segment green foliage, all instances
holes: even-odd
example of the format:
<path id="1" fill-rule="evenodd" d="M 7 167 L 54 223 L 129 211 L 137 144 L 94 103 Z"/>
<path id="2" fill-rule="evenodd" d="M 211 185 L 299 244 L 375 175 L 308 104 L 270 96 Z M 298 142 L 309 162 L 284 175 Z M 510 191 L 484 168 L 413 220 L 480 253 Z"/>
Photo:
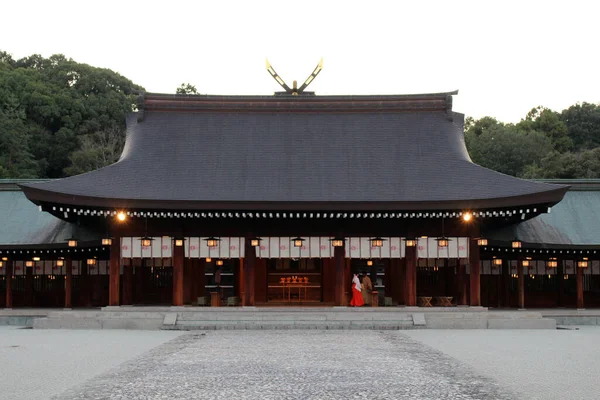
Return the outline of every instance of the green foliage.
<path id="1" fill-rule="evenodd" d="M 485 167 L 523 178 L 569 179 L 586 178 L 600 178 L 600 106 L 587 103 L 572 106 L 560 113 L 541 107 L 533 108 L 518 124 L 504 124 L 491 117 L 484 117 L 478 120 L 467 118 L 465 124 L 465 141 L 473 161 Z"/>
<path id="2" fill-rule="evenodd" d="M 584 103 L 571 106 L 567 109 L 563 110 L 560 116 L 561 120 L 566 126 L 569 132 L 569 136 L 572 140 L 574 149 L 578 151 L 582 150 L 595 148 L 600 146 L 600 105 L 597 105 L 584 102 Z"/>
<path id="3" fill-rule="evenodd" d="M 92 151 L 82 145 L 90 140 L 81 138 L 99 137 L 108 132 L 116 132 L 122 139 L 117 142 L 122 145 L 124 140 L 125 116 L 135 108 L 137 92 L 144 89 L 113 71 L 78 63 L 61 55 L 54 55 L 46 59 L 37 54 L 17 60 L 5 52 L 0 51 L 0 171 L 3 177 L 37 177 L 58 178 L 74 172 L 86 172 L 80 164 L 74 165 L 74 159 L 81 159 L 81 151 Z M 104 165 L 93 163 L 94 168 Z"/>
<path id="4" fill-rule="evenodd" d="M 515 176 L 519 176 L 528 164 L 537 162 L 539 163 L 544 154 L 552 150 L 552 144 L 550 139 L 542 133 L 534 131 L 526 132 L 520 131 L 513 125 L 505 125 L 492 119 L 487 119 L 481 124 L 476 122 L 471 129 L 466 132 L 465 138 L 472 160 L 476 163 L 499 172 Z"/>
<path id="5" fill-rule="evenodd" d="M 176 90 L 176 94 L 198 94 L 198 92 L 195 86 L 190 84 L 191 83 L 182 83 Z"/>

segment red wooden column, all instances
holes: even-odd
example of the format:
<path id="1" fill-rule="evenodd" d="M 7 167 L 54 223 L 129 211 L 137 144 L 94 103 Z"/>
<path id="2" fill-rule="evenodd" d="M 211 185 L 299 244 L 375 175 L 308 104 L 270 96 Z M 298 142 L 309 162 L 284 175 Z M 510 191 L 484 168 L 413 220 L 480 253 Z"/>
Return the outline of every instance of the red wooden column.
<path id="1" fill-rule="evenodd" d="M 469 305 L 478 307 L 481 306 L 480 273 L 480 250 L 476 240 L 471 239 L 470 242 L 469 254 L 470 282 L 470 300 Z"/>
<path id="2" fill-rule="evenodd" d="M 405 255 L 405 291 L 404 289 L 405 297 L 405 302 L 406 306 L 417 306 L 417 246 L 409 247 L 407 245 Z"/>
<path id="3" fill-rule="evenodd" d="M 344 281 L 346 265 L 345 254 L 345 244 L 344 246 L 334 247 L 334 259 L 335 281 L 335 295 L 334 304 L 337 306 L 345 306 L 348 305 L 344 303 L 345 282 Z"/>
<path id="4" fill-rule="evenodd" d="M 206 292 L 205 289 L 206 283 L 205 266 L 206 262 L 204 258 L 202 259 L 198 259 L 197 268 L 198 268 L 196 272 L 197 276 L 197 295 L 195 296 L 199 297 L 206 296 Z"/>
<path id="5" fill-rule="evenodd" d="M 194 258 L 190 259 L 191 265 L 191 298 L 192 304 L 197 304 L 197 299 L 199 296 L 199 277 L 198 272 L 200 264 L 200 258 Z"/>
<path id="6" fill-rule="evenodd" d="M 6 295 L 5 308 L 12 309 L 13 301 L 12 291 L 13 271 L 13 260 L 9 260 L 5 262 L 6 267 L 5 273 L 6 291 Z"/>
<path id="7" fill-rule="evenodd" d="M 25 267 L 26 271 L 24 272 L 26 273 L 25 280 L 25 305 L 29 307 L 33 307 L 33 272 L 34 266 L 30 267 Z M 34 264 L 35 266 L 35 261 Z"/>
<path id="8" fill-rule="evenodd" d="M 254 237 L 250 235 L 245 238 L 245 257 L 243 260 L 243 281 L 244 293 L 242 301 L 243 306 L 255 306 L 255 279 L 256 247 L 251 245 L 250 238 Z"/>
<path id="9" fill-rule="evenodd" d="M 183 278 L 184 300 L 184 304 L 192 304 L 192 273 L 191 275 L 192 267 L 192 258 L 184 258 Z"/>
<path id="10" fill-rule="evenodd" d="M 574 261 L 575 266 L 576 270 L 576 278 L 577 300 L 577 309 L 584 309 L 583 282 L 583 268 L 577 267 L 577 261 Z"/>
<path id="11" fill-rule="evenodd" d="M 184 289 L 183 285 L 184 277 L 184 246 L 177 246 L 173 245 L 173 291 L 172 306 L 183 306 L 184 302 Z"/>
<path id="12" fill-rule="evenodd" d="M 112 243 L 110 246 L 109 274 L 109 306 L 119 306 L 120 304 L 120 238 L 113 238 Z"/>
<path id="13" fill-rule="evenodd" d="M 133 263 L 128 264 L 130 265 L 125 265 L 123 269 L 122 299 L 121 304 L 126 305 L 133 305 L 133 282 L 134 278 L 133 273 Z"/>
<path id="14" fill-rule="evenodd" d="M 70 257 L 68 257 L 64 260 L 65 270 L 65 293 L 64 308 L 69 309 L 72 307 L 72 269 L 73 269 L 72 265 L 72 261 Z"/>
<path id="15" fill-rule="evenodd" d="M 517 265 L 518 275 L 518 308 L 520 309 L 524 309 L 524 299 L 525 301 L 524 292 L 524 287 L 525 289 L 524 280 L 524 275 L 525 275 L 524 271 L 524 267 L 521 260 L 519 260 Z"/>
<path id="16" fill-rule="evenodd" d="M 457 276 L 457 296 L 456 301 L 458 306 L 465 306 L 468 304 L 467 301 L 466 275 L 466 269 L 465 265 L 461 264 L 460 259 L 458 259 L 457 262 L 456 272 Z"/>

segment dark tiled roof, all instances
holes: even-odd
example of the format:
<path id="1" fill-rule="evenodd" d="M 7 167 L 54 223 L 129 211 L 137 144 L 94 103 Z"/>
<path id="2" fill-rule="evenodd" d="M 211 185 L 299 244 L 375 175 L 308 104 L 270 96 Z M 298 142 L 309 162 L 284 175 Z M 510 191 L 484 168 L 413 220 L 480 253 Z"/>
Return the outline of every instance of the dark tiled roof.
<path id="1" fill-rule="evenodd" d="M 388 209 L 431 209 L 505 207 L 534 204 L 554 204 L 562 198 L 567 187 L 521 180 L 486 169 L 472 163 L 465 148 L 463 133 L 463 114 L 451 113 L 451 95 L 445 93 L 437 95 L 405 96 L 331 96 L 302 98 L 213 96 L 148 96 L 139 123 L 134 115 L 128 120 L 127 142 L 120 162 L 90 173 L 45 183 L 24 185 L 27 196 L 34 201 L 112 207 L 207 208 L 262 204 L 266 207 L 276 203 L 293 209 L 308 203 L 356 205 L 357 209 L 388 204 Z"/>

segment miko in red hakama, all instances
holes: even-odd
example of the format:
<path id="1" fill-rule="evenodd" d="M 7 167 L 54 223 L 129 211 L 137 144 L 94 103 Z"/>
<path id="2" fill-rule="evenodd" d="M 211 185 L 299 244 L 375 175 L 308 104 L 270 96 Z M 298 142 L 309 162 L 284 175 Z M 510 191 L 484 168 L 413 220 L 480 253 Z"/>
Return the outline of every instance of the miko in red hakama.
<path id="1" fill-rule="evenodd" d="M 355 274 L 352 283 L 353 281 L 352 288 L 352 297 L 350 302 L 350 306 L 355 307 L 359 307 L 364 305 L 364 302 L 361 291 L 361 286 L 360 281 L 357 275 Z"/>

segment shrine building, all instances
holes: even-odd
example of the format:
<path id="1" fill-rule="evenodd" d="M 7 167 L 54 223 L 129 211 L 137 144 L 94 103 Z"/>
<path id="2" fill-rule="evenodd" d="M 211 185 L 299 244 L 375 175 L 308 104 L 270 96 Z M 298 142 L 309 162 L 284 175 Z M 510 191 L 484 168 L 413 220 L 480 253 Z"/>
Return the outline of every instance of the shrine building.
<path id="1" fill-rule="evenodd" d="M 128 117 L 125 149 L 117 163 L 82 175 L 48 181 L 0 181 L 0 293 L 0 307 L 90 307 L 136 305 L 284 306 L 288 305 L 347 306 L 353 273 L 367 273 L 373 281 L 372 306 L 594 307 L 600 305 L 600 181 L 535 181 L 518 179 L 478 166 L 469 158 L 464 139 L 464 115 L 452 110 L 454 92 L 408 95 L 335 96 L 284 92 L 269 96 L 244 96 L 140 94 L 138 111 Z"/>

